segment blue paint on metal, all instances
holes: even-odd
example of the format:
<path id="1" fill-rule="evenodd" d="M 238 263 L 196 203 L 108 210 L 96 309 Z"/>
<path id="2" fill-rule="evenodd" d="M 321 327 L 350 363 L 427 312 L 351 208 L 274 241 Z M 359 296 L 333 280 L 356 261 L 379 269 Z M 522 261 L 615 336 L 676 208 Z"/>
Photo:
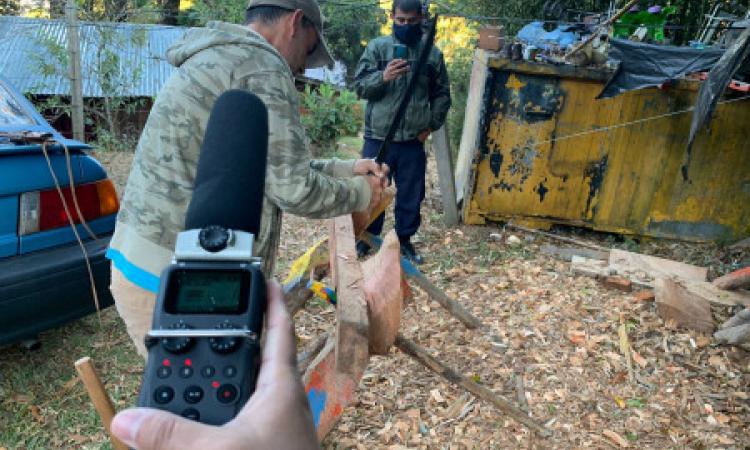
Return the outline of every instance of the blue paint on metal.
<path id="1" fill-rule="evenodd" d="M 52 230 L 35 233 L 20 237 L 19 250 L 19 254 L 24 254 L 77 241 L 71 227 L 66 225 Z M 92 231 L 98 236 L 104 236 L 110 234 L 115 226 L 116 214 L 112 214 L 107 216 L 91 220 L 87 222 Z M 82 225 L 77 225 L 76 229 L 81 239 L 85 241 L 92 238 Z"/>
<path id="2" fill-rule="evenodd" d="M 18 208 L 18 196 L 9 196 L 7 197 L 0 197 L 0 258 L 7 256 L 16 255 L 18 248 L 17 226 Z"/>
<path id="3" fill-rule="evenodd" d="M 322 414 L 325 409 L 327 397 L 327 393 L 324 391 L 319 391 L 313 388 L 308 391 L 308 401 L 313 415 L 314 423 L 316 430 L 319 426 L 320 420 Z"/>

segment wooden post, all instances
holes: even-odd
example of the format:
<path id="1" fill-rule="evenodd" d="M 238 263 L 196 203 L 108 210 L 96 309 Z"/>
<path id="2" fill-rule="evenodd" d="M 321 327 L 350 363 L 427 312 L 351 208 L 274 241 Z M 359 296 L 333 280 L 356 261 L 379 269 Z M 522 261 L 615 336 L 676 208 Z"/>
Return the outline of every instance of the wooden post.
<path id="1" fill-rule="evenodd" d="M 452 160 L 449 137 L 445 125 L 438 130 L 432 133 L 432 143 L 435 154 L 438 170 L 438 174 L 444 214 L 443 218 L 445 225 L 452 227 L 458 225 L 459 218 L 458 217 Z"/>
<path id="2" fill-rule="evenodd" d="M 82 80 L 79 35 L 78 31 L 79 25 L 77 17 L 77 9 L 75 0 L 67 0 L 65 10 L 67 37 L 67 45 L 69 60 L 69 73 L 71 100 L 71 115 L 73 130 L 73 138 L 80 141 L 85 141 L 83 107 Z"/>
<path id="3" fill-rule="evenodd" d="M 368 344 L 369 324 L 367 307 L 362 286 L 363 280 L 362 270 L 356 254 L 353 222 L 351 215 L 346 215 L 329 220 L 329 247 L 331 275 L 337 296 L 336 321 L 336 329 L 335 368 L 337 372 L 351 375 L 363 371 L 369 361 Z"/>
<path id="4" fill-rule="evenodd" d="M 127 446 L 111 434 L 110 427 L 115 414 L 114 406 L 94 368 L 92 361 L 89 357 L 84 357 L 75 362 L 75 367 L 81 380 L 84 385 L 95 408 L 99 414 L 106 431 L 110 436 L 114 450 L 127 450 Z"/>
<path id="5" fill-rule="evenodd" d="M 472 184 L 472 161 L 479 147 L 480 137 L 480 128 L 483 111 L 483 100 L 487 76 L 487 66 L 488 58 L 486 50 L 477 49 L 474 54 L 470 79 L 469 91 L 465 111 L 463 130 L 460 144 L 459 153 L 456 164 L 455 181 L 455 187 L 458 202 L 463 201 L 465 207 L 470 199 Z"/>

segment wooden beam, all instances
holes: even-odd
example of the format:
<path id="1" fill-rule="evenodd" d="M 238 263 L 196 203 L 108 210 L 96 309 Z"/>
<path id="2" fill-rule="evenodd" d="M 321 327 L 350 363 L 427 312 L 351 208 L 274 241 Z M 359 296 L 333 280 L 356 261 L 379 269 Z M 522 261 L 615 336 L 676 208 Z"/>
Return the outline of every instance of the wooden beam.
<path id="1" fill-rule="evenodd" d="M 503 397 L 463 376 L 459 373 L 451 368 L 443 364 L 433 357 L 425 350 L 410 340 L 399 334 L 396 340 L 396 344 L 399 349 L 416 360 L 426 367 L 450 382 L 465 389 L 481 399 L 490 403 L 494 406 L 520 423 L 526 426 L 531 430 L 543 436 L 547 436 L 551 435 L 550 431 L 533 420 L 523 411 L 514 405 Z"/>
<path id="2" fill-rule="evenodd" d="M 666 322 L 674 322 L 675 325 L 705 333 L 712 333 L 715 328 L 709 302 L 699 296 L 692 294 L 677 282 L 671 279 L 657 279 L 655 292 L 657 308 L 660 317 Z"/>
<path id="3" fill-rule="evenodd" d="M 472 178 L 472 162 L 479 149 L 481 125 L 484 108 L 483 100 L 488 73 L 487 69 L 488 53 L 478 48 L 474 53 L 468 94 L 466 104 L 462 134 L 456 166 L 455 179 L 455 188 L 458 202 L 463 201 L 465 211 L 470 198 L 473 185 Z"/>
<path id="4" fill-rule="evenodd" d="M 438 171 L 438 175 L 443 207 L 443 220 L 446 226 L 451 227 L 458 225 L 459 221 L 456 199 L 455 183 L 453 170 L 452 157 L 450 146 L 450 142 L 447 130 L 444 124 L 439 130 L 432 133 L 432 146 L 435 151 L 435 155 Z"/>
<path id="5" fill-rule="evenodd" d="M 367 307 L 362 287 L 363 279 L 361 267 L 356 254 L 353 222 L 350 214 L 329 220 L 329 251 L 332 283 L 337 294 L 336 325 L 335 367 L 337 371 L 351 375 L 363 371 L 367 365 L 369 357 L 368 350 L 368 344 L 369 324 Z"/>

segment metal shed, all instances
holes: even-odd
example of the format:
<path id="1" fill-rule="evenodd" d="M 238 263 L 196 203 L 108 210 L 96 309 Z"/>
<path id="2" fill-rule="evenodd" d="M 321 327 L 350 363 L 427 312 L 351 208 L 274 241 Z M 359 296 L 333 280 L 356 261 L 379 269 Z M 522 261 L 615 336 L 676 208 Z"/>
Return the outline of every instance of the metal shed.
<path id="1" fill-rule="evenodd" d="M 682 80 L 662 89 L 652 88 L 628 92 L 609 99 L 595 100 L 610 72 L 522 61 L 511 61 L 478 49 L 475 56 L 469 101 L 457 168 L 457 191 L 463 199 L 464 222 L 477 225 L 490 221 L 512 221 L 547 229 L 553 224 L 565 224 L 624 234 L 667 237 L 698 241 L 739 239 L 750 235 L 750 98 L 745 94 L 726 94 L 716 109 L 710 129 L 700 131 L 690 154 L 686 151 L 692 111 L 700 81 Z"/>

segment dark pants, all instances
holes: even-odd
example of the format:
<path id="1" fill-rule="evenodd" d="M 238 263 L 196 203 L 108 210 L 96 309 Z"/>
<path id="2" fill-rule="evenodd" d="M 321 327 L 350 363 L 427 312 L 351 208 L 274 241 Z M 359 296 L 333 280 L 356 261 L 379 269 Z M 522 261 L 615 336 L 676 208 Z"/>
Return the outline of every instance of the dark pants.
<path id="1" fill-rule="evenodd" d="M 426 156 L 423 143 L 417 140 L 403 142 L 393 142 L 390 147 L 384 162 L 389 166 L 391 179 L 395 184 L 397 190 L 395 206 L 395 227 L 397 235 L 402 239 L 410 237 L 415 234 L 421 223 L 420 207 L 425 195 Z M 365 138 L 363 157 L 368 158 L 375 158 L 382 142 L 374 139 Z M 376 235 L 381 235 L 385 216 L 381 214 L 368 228 L 369 232 Z"/>

